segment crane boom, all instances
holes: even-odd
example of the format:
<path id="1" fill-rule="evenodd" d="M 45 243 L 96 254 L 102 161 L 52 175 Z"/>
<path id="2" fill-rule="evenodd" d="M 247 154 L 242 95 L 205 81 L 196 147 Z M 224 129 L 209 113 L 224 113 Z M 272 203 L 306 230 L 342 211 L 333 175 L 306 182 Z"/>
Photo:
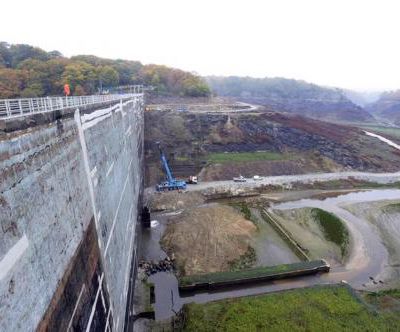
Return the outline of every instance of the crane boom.
<path id="1" fill-rule="evenodd" d="M 164 153 L 161 147 L 160 143 L 158 143 L 158 147 L 160 152 L 161 161 L 166 175 L 167 176 L 167 180 L 168 182 L 172 182 L 174 179 L 172 173 L 170 169 Z"/>
<path id="2" fill-rule="evenodd" d="M 174 190 L 186 189 L 186 182 L 184 181 L 175 179 L 173 176 L 164 153 L 161 147 L 160 142 L 157 142 L 158 147 L 159 149 L 161 161 L 164 171 L 166 175 L 166 181 L 163 182 L 157 185 L 156 188 L 157 191 Z"/>

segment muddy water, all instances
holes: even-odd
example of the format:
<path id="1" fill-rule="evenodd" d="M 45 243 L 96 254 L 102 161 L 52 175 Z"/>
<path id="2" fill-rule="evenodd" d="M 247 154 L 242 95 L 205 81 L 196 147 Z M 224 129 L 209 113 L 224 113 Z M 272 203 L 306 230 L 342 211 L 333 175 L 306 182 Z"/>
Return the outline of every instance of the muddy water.
<path id="1" fill-rule="evenodd" d="M 310 199 L 304 199 L 292 202 L 288 202 L 275 205 L 272 209 L 294 209 L 306 207 L 313 207 L 320 208 L 335 214 L 345 222 L 350 232 L 352 238 L 351 251 L 350 257 L 345 265 L 345 270 L 337 271 L 333 270 L 329 275 L 328 279 L 333 280 L 337 280 L 339 276 L 349 282 L 353 287 L 360 288 L 365 284 L 370 284 L 369 276 L 379 280 L 384 279 L 386 267 L 389 265 L 389 255 L 387 249 L 382 243 L 379 232 L 376 226 L 363 219 L 358 218 L 346 210 L 342 208 L 343 205 L 362 202 L 369 202 L 383 200 L 398 199 L 400 196 L 400 190 L 393 189 L 387 190 L 374 190 L 347 194 L 332 198 L 328 198 L 322 201 Z"/>
<path id="2" fill-rule="evenodd" d="M 262 266 L 266 266 L 299 262 L 300 260 L 293 252 L 286 242 L 282 238 L 272 227 L 270 224 L 263 220 L 258 209 L 253 208 L 251 210 L 252 216 L 257 220 L 258 233 L 251 244 L 256 251 L 257 260 L 255 265 Z"/>

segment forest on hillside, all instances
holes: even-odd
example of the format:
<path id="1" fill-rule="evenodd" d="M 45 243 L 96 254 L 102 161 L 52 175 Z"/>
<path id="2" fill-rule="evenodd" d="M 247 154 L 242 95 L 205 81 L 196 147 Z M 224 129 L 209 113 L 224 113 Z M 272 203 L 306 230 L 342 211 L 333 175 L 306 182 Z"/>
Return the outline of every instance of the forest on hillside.
<path id="1" fill-rule="evenodd" d="M 210 95 L 210 90 L 202 78 L 194 74 L 177 69 L 155 64 L 145 65 L 138 61 L 134 61 L 118 59 L 114 60 L 102 58 L 91 55 L 80 55 L 69 58 L 65 57 L 58 51 L 47 52 L 39 48 L 23 44 L 9 44 L 5 42 L 0 42 L 0 98 L 35 97 L 54 95 L 62 95 L 64 85 L 69 83 L 72 95 L 85 95 L 98 93 L 102 90 L 125 85 L 141 84 L 154 87 L 156 94 L 170 96 L 186 96 L 195 97 L 206 96 Z"/>

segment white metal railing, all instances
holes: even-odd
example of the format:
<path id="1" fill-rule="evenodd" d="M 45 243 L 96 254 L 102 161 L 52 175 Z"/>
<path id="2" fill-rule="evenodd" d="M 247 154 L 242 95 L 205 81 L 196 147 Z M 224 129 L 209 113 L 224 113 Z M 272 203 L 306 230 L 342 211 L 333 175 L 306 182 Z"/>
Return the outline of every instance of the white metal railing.
<path id="1" fill-rule="evenodd" d="M 28 115 L 34 113 L 42 113 L 65 109 L 97 104 L 101 103 L 130 98 L 134 96 L 141 95 L 143 92 L 143 86 L 137 86 L 129 93 L 122 94 L 100 95 L 83 96 L 61 97 L 50 97 L 32 98 L 10 99 L 0 99 L 0 119 Z"/>

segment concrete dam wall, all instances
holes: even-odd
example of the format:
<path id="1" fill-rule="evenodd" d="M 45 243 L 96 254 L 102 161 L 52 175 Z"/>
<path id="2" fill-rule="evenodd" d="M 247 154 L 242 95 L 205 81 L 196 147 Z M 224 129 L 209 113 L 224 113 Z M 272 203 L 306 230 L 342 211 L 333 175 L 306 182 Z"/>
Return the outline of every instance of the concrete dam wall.
<path id="1" fill-rule="evenodd" d="M 127 305 L 131 271 L 135 265 L 138 212 L 141 206 L 141 195 L 143 187 L 143 94 L 135 94 L 129 98 L 95 105 L 0 120 L 0 331 L 74 331 L 123 331 Z"/>

